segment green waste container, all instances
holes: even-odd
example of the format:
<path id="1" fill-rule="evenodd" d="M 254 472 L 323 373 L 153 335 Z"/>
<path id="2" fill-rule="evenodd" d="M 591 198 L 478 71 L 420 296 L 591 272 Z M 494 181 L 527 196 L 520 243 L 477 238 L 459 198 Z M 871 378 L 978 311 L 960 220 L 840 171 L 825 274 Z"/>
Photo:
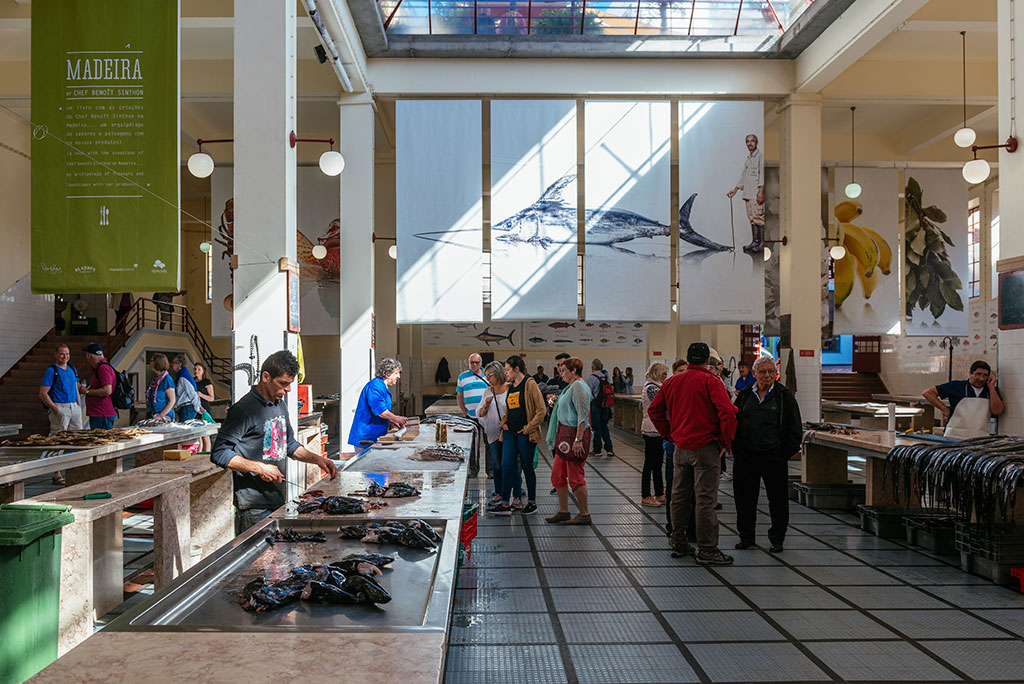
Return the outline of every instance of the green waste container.
<path id="1" fill-rule="evenodd" d="M 0 508 L 0 627 L 0 684 L 21 683 L 57 659 L 58 642 L 61 544 L 61 528 L 75 520 L 69 506 L 4 504 Z"/>

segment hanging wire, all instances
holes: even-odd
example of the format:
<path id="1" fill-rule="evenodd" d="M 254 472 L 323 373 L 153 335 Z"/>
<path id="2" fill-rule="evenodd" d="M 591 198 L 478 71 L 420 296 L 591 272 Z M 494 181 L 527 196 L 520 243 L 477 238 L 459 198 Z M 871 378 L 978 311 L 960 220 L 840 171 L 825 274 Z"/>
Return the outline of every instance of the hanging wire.
<path id="1" fill-rule="evenodd" d="M 966 31 L 961 31 L 960 34 L 962 37 L 962 61 L 963 101 L 963 128 L 967 128 L 967 108 L 966 71 Z"/>
<path id="2" fill-rule="evenodd" d="M 851 114 L 851 182 L 855 182 L 855 113 L 856 106 L 850 106 Z"/>
<path id="3" fill-rule="evenodd" d="M 1010 128 L 1009 135 L 1016 138 L 1016 85 L 1015 70 L 1016 64 L 1015 41 L 1015 0 L 1010 0 L 1010 17 L 1009 21 L 1010 41 Z"/>
<path id="4" fill-rule="evenodd" d="M 161 196 L 140 184 L 133 179 L 92 156 L 52 132 L 45 126 L 37 124 L 4 104 L 0 103 L 2 109 L 29 126 L 33 138 L 40 139 L 37 135 L 42 134 L 43 138 L 50 137 L 57 141 L 75 153 L 84 157 L 100 167 L 108 171 L 156 199 L 210 229 L 211 233 L 215 230 L 210 223 L 192 214 L 173 202 Z M 270 256 L 240 242 L 236 238 L 233 243 L 237 246 L 243 246 L 258 256 L 266 258 L 268 263 L 275 262 Z"/>

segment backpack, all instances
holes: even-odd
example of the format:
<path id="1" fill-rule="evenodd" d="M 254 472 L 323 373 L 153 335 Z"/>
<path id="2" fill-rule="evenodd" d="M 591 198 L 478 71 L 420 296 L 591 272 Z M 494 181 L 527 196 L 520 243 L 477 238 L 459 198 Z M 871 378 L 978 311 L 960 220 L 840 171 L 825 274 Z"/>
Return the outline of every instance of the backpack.
<path id="1" fill-rule="evenodd" d="M 610 409 L 614 407 L 614 389 L 613 385 L 607 382 L 603 375 L 595 373 L 593 375 L 599 379 L 600 384 L 598 394 L 592 401 L 592 405 L 597 408 Z"/>
<path id="2" fill-rule="evenodd" d="M 112 389 L 111 398 L 114 408 L 122 410 L 128 410 L 133 407 L 135 396 L 135 390 L 125 371 L 119 371 L 115 368 L 109 362 L 104 360 L 101 364 L 109 366 L 115 372 L 115 383 Z"/>

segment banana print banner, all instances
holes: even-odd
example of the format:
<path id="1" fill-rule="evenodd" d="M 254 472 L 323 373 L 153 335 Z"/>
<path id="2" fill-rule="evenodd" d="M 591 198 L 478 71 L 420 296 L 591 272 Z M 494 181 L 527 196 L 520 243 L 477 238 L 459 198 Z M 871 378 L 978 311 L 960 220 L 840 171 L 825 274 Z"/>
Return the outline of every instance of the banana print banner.
<path id="1" fill-rule="evenodd" d="M 959 170 L 909 169 L 905 172 L 904 209 L 905 215 L 904 238 L 905 335 L 963 336 L 968 334 L 968 318 L 965 305 L 968 297 L 965 285 L 968 281 L 967 225 L 967 186 Z"/>
<path id="2" fill-rule="evenodd" d="M 862 186 L 862 194 L 856 199 L 847 199 L 843 191 L 853 178 L 849 168 L 836 168 L 835 173 L 835 198 L 830 235 L 839 237 L 847 252 L 845 258 L 835 261 L 835 285 L 834 334 L 899 334 L 899 270 L 896 263 L 898 232 L 898 172 L 894 169 L 858 169 L 855 180 Z"/>

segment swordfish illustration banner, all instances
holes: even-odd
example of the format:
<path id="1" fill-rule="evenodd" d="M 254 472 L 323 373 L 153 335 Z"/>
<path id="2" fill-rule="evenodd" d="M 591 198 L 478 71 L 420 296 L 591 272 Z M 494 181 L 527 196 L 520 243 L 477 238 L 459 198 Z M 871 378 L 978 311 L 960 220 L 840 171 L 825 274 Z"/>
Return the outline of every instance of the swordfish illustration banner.
<path id="1" fill-rule="evenodd" d="M 645 349 L 647 324 L 637 321 L 624 321 L 604 322 L 571 320 L 555 321 L 529 321 L 522 324 L 488 320 L 478 323 L 430 324 L 421 326 L 424 348 L 447 348 L 470 349 L 481 351 L 506 349 L 511 350 L 563 350 L 582 347 L 597 349 Z"/>

